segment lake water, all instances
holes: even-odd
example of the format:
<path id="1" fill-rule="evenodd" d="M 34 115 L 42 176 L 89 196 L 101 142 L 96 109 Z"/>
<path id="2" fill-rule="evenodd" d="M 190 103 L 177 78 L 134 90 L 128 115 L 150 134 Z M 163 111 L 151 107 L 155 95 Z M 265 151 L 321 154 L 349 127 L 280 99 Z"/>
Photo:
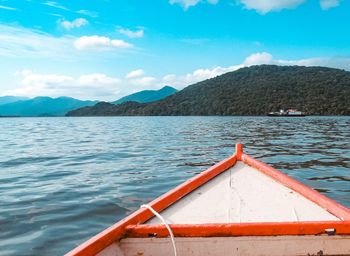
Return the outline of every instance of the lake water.
<path id="1" fill-rule="evenodd" d="M 293 118 L 243 117 L 98 117 L 94 118 L 0 118 L 0 255 L 62 255 L 90 237 L 108 227 L 139 207 L 142 203 L 146 203 L 208 167 L 232 154 L 237 141 L 243 142 L 247 153 L 270 164 L 302 182 L 345 205 L 350 207 L 350 117 L 315 117 Z"/>

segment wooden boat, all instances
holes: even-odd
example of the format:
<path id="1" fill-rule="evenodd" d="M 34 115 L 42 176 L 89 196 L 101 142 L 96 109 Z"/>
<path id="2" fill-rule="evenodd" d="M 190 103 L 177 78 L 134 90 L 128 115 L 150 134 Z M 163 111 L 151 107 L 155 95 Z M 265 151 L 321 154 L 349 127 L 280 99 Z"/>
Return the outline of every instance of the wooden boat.
<path id="1" fill-rule="evenodd" d="M 227 255 L 350 255 L 350 210 L 334 201 L 267 165 L 243 153 L 241 144 L 237 144 L 235 154 L 212 167 L 151 202 L 146 208 L 141 208 L 129 216 L 89 240 L 67 254 L 67 256 L 89 255 L 110 256 L 140 256 L 183 255 L 200 256 Z M 165 219 L 164 225 L 160 217 Z"/>

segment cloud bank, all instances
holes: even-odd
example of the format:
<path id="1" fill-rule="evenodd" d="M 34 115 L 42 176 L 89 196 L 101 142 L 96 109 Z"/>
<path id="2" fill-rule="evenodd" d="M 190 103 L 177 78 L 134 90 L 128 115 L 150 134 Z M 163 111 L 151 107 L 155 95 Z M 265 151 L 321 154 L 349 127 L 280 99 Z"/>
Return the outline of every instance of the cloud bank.
<path id="1" fill-rule="evenodd" d="M 144 36 L 144 31 L 143 29 L 135 30 L 135 31 L 128 29 L 124 29 L 122 28 L 118 30 L 121 34 L 125 35 L 130 38 L 143 38 Z"/>
<path id="2" fill-rule="evenodd" d="M 59 22 L 61 26 L 67 30 L 70 30 L 74 28 L 78 28 L 88 24 L 89 23 L 86 19 L 82 18 L 78 18 L 71 21 L 64 20 Z"/>
<path id="3" fill-rule="evenodd" d="M 53 59 L 61 58 L 64 56 L 71 56 L 74 49 L 73 44 L 73 39 L 71 36 L 55 37 L 46 33 L 36 30 L 28 29 L 21 27 L 15 26 L 1 25 L 0 23 L 0 56 L 23 57 L 46 58 L 55 58 Z"/>
<path id="4" fill-rule="evenodd" d="M 13 7 L 2 5 L 0 5 L 0 9 L 12 11 L 16 11 L 17 9 Z"/>
<path id="5" fill-rule="evenodd" d="M 133 45 L 122 40 L 116 39 L 111 39 L 107 37 L 94 35 L 95 36 L 83 36 L 76 40 L 74 43 L 75 48 L 79 50 L 95 50 L 99 51 L 110 50 L 118 48 L 131 48 L 134 46 Z"/>
<path id="6" fill-rule="evenodd" d="M 246 9 L 250 10 L 254 10 L 261 14 L 265 14 L 274 11 L 279 11 L 285 9 L 292 9 L 297 7 L 308 0 L 237 0 L 235 1 L 243 5 Z M 211 4 L 217 4 L 220 0 L 169 0 L 169 4 L 177 4 L 183 7 L 184 11 L 202 2 L 205 2 Z M 327 10 L 334 7 L 338 6 L 340 4 L 340 0 L 320 0 L 320 5 L 323 10 Z"/>
<path id="7" fill-rule="evenodd" d="M 6 57 L 23 58 L 40 58 L 63 59 L 72 59 L 76 60 L 87 56 L 89 52 L 98 52 L 102 54 L 106 51 L 114 51 L 119 52 L 124 49 L 128 49 L 133 48 L 133 45 L 123 40 L 113 39 L 103 36 L 83 36 L 78 38 L 69 35 L 58 37 L 36 30 L 16 26 L 0 25 L 0 56 Z M 77 26 L 77 22 L 75 25 L 70 24 L 68 27 Z"/>
<path id="8" fill-rule="evenodd" d="M 218 0 L 169 0 L 169 3 L 172 4 L 177 4 L 183 7 L 184 10 L 186 10 L 191 7 L 196 5 L 201 2 L 204 2 L 215 5 L 216 4 L 220 1 Z"/>
<path id="9" fill-rule="evenodd" d="M 341 68 L 345 69 L 350 70 L 350 58 L 346 57 L 328 58 L 312 58 L 296 60 L 291 60 L 275 59 L 270 53 L 264 52 L 260 52 L 249 55 L 241 64 L 239 64 L 226 67 L 217 66 L 210 69 L 197 69 L 190 73 L 183 75 L 168 74 L 162 78 L 162 82 L 176 87 L 180 89 L 192 84 L 221 75 L 228 72 L 235 71 L 241 68 L 256 65 L 266 64 L 277 65 L 287 65 L 310 66 L 324 66 L 337 68 Z"/>
<path id="10" fill-rule="evenodd" d="M 339 6 L 340 2 L 340 0 L 320 0 L 320 5 L 323 10 L 327 10 L 331 8 L 333 8 Z"/>
<path id="11" fill-rule="evenodd" d="M 253 9 L 260 13 L 265 14 L 271 11 L 278 11 L 284 9 L 289 9 L 294 8 L 306 1 L 304 0 L 240 0 L 241 3 L 248 9 Z"/>
<path id="12" fill-rule="evenodd" d="M 157 79 L 151 76 L 147 76 L 143 70 L 134 70 L 127 74 L 124 79 L 119 78 L 115 76 L 111 76 L 101 73 L 84 74 L 76 77 L 62 74 L 45 74 L 34 72 L 30 70 L 24 70 L 15 73 L 15 75 L 19 78 L 20 86 L 15 89 L 3 92 L 3 95 L 13 95 L 30 97 L 43 96 L 57 97 L 62 96 L 68 96 L 80 99 L 96 99 L 110 101 L 116 100 L 123 96 L 145 89 L 159 89 L 160 85 L 157 83 Z"/>
<path id="13" fill-rule="evenodd" d="M 181 75 L 173 74 L 168 74 L 162 77 L 157 78 L 152 76 L 148 76 L 143 69 L 138 69 L 130 71 L 121 78 L 100 73 L 85 74 L 77 77 L 59 74 L 43 74 L 34 72 L 27 70 L 17 72 L 20 82 L 20 86 L 13 90 L 3 92 L 3 95 L 8 95 L 27 96 L 31 97 L 44 95 L 53 97 L 64 96 L 69 96 L 81 99 L 87 99 L 111 101 L 116 100 L 124 96 L 141 90 L 150 89 L 159 89 L 165 85 L 169 85 L 181 89 L 189 85 L 233 71 L 246 67 L 263 64 L 286 65 L 313 66 L 324 66 L 342 68 L 350 70 L 350 58 L 343 57 L 331 58 L 312 58 L 296 60 L 291 60 L 275 59 L 269 52 L 259 52 L 247 56 L 242 63 L 225 67 L 218 66 L 211 68 L 207 68 L 197 69 L 189 73 Z"/>

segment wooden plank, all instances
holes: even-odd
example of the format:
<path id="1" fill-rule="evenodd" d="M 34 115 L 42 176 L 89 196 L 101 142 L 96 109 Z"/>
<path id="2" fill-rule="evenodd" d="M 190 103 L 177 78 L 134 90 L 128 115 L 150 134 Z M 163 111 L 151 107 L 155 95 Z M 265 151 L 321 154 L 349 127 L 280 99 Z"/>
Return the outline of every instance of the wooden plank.
<path id="1" fill-rule="evenodd" d="M 275 237 L 227 237 L 195 238 L 176 238 L 177 256 L 219 256 L 223 255 L 228 256 L 249 256 L 253 255 L 266 256 L 278 256 L 282 255 L 286 256 L 307 255 L 350 255 L 350 236 L 345 236 L 279 236 Z M 166 238 L 128 238 L 121 241 L 119 245 L 125 256 L 155 256 L 174 255 L 170 239 Z M 98 256 L 106 256 L 103 252 Z M 118 254 L 108 256 L 119 256 Z"/>

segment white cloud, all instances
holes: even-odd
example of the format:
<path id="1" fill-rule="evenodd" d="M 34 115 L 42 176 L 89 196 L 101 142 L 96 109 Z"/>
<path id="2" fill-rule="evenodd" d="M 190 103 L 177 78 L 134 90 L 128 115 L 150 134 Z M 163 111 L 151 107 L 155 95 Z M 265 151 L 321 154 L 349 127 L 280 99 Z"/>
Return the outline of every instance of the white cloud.
<path id="1" fill-rule="evenodd" d="M 92 17 L 93 18 L 94 18 L 98 17 L 98 13 L 93 11 L 87 10 L 78 10 L 76 13 Z"/>
<path id="2" fill-rule="evenodd" d="M 245 8 L 249 9 L 253 9 L 262 14 L 265 14 L 271 11 L 278 11 L 284 9 L 289 9 L 294 8 L 306 1 L 307 0 L 236 0 L 245 6 Z M 184 10 L 185 10 L 202 2 L 206 2 L 213 5 L 217 4 L 220 0 L 169 0 L 170 5 L 171 4 L 178 4 L 184 8 Z M 340 0 L 320 0 L 322 3 L 322 1 L 329 2 L 333 2 L 333 4 L 338 1 Z"/>
<path id="3" fill-rule="evenodd" d="M 250 66 L 255 65 L 267 64 L 276 65 L 287 65 L 310 66 L 324 66 L 337 68 L 341 68 L 345 69 L 350 70 L 350 58 L 345 57 L 327 58 L 310 58 L 306 59 L 292 60 L 274 59 L 270 53 L 265 52 L 261 52 L 252 54 L 245 58 L 245 60 L 240 64 L 224 67 L 219 66 L 209 69 L 198 69 L 192 72 L 185 75 L 179 75 L 171 74 L 164 76 L 161 80 L 163 84 L 174 86 L 180 89 L 192 84 L 208 79 L 221 75 L 228 72 L 235 71 L 241 68 Z"/>
<path id="4" fill-rule="evenodd" d="M 273 58 L 271 54 L 264 52 L 259 53 L 255 53 L 248 56 L 243 62 L 243 63 L 226 67 L 217 66 L 213 68 L 209 69 L 210 68 L 204 69 L 198 69 L 189 74 L 183 75 L 178 76 L 174 74 L 167 75 L 162 78 L 163 83 L 166 84 L 177 87 L 178 88 L 182 88 L 188 85 L 195 83 L 221 75 L 228 72 L 235 71 L 241 68 L 254 65 L 267 64 L 272 64 Z"/>
<path id="5" fill-rule="evenodd" d="M 69 96 L 81 99 L 107 99 L 112 95 L 117 95 L 119 92 L 121 79 L 114 77 L 110 77 L 104 74 L 97 73 L 93 74 L 82 75 L 76 78 L 71 76 L 54 74 L 45 74 L 35 73 L 29 70 L 25 70 L 18 73 L 21 77 L 21 85 L 19 88 L 6 92 L 7 94 L 16 95 L 26 95 L 27 97 L 44 96 L 58 97 L 61 96 Z"/>
<path id="6" fill-rule="evenodd" d="M 39 87 L 43 87 L 47 84 L 60 84 L 72 82 L 73 80 L 71 77 L 67 76 L 51 74 L 47 75 L 39 74 L 32 73 L 32 72 L 28 70 L 24 70 L 22 73 L 23 77 L 22 84 L 26 86 L 30 85 L 35 84 Z"/>
<path id="7" fill-rule="evenodd" d="M 139 69 L 129 72 L 126 76 L 126 79 L 131 79 L 139 77 L 144 76 L 145 72 L 143 71 L 145 70 Z"/>
<path id="8" fill-rule="evenodd" d="M 320 0 L 320 5 L 323 10 L 327 10 L 331 8 L 339 6 L 340 2 L 340 0 Z"/>
<path id="9" fill-rule="evenodd" d="M 135 31 L 128 29 L 124 29 L 122 28 L 118 30 L 119 32 L 120 33 L 129 37 L 130 38 L 142 38 L 144 35 L 144 31 L 143 29 L 135 30 Z"/>
<path id="10" fill-rule="evenodd" d="M 295 8 L 308 0 L 235 0 L 235 1 L 244 5 L 246 9 L 255 10 L 261 14 L 265 14 L 272 11 L 279 11 L 283 9 L 291 9 Z M 169 4 L 177 4 L 183 7 L 184 11 L 185 10 L 202 2 L 206 2 L 213 5 L 217 4 L 220 0 L 169 0 Z M 323 10 L 327 10 L 331 8 L 339 6 L 341 0 L 320 0 L 320 5 Z"/>
<path id="11" fill-rule="evenodd" d="M 74 46 L 79 50 L 98 50 L 96 51 L 110 50 L 119 48 L 131 48 L 134 46 L 133 45 L 122 40 L 115 39 L 111 39 L 107 37 L 94 35 L 95 36 L 83 36 L 78 39 L 74 42 Z"/>
<path id="12" fill-rule="evenodd" d="M 56 13 L 47 13 L 47 15 L 48 15 L 61 18 L 62 20 L 64 17 L 64 16 L 60 14 Z"/>
<path id="13" fill-rule="evenodd" d="M 138 88 L 147 89 L 151 89 L 153 87 L 157 86 L 156 83 L 157 79 L 154 77 L 148 76 L 144 76 L 146 77 L 140 77 L 133 79 L 129 81 L 130 83 L 131 84 Z"/>
<path id="14" fill-rule="evenodd" d="M 89 23 L 86 19 L 82 18 L 78 18 L 71 21 L 63 20 L 64 21 L 59 21 L 60 25 L 64 28 L 68 30 L 70 30 L 74 28 L 78 28 L 82 26 L 87 25 Z"/>
<path id="15" fill-rule="evenodd" d="M 70 11 L 70 9 L 64 6 L 59 4 L 59 3 L 52 1 L 46 1 L 48 2 L 44 2 L 43 4 L 51 7 L 67 11 Z"/>
<path id="16" fill-rule="evenodd" d="M 78 80 L 78 84 L 84 86 L 93 86 L 93 87 L 97 85 L 115 85 L 121 82 L 122 81 L 118 78 L 116 78 L 110 77 L 104 74 L 96 73 L 94 74 L 84 75 L 80 76 Z"/>
<path id="17" fill-rule="evenodd" d="M 201 2 L 206 2 L 210 4 L 217 4 L 219 0 L 169 0 L 169 3 L 172 4 L 178 4 L 183 7 L 184 10 L 186 10 L 191 7 L 196 5 Z"/>
<path id="18" fill-rule="evenodd" d="M 154 86 L 158 85 L 159 88 L 165 85 L 169 85 L 181 89 L 189 85 L 224 74 L 225 73 L 235 71 L 241 68 L 256 65 L 266 64 L 275 65 L 287 65 L 310 66 L 322 66 L 346 69 L 346 70 L 350 70 L 350 58 L 348 57 L 320 58 L 322 57 L 293 60 L 275 59 L 272 54 L 265 52 L 257 52 L 259 53 L 254 53 L 246 57 L 242 63 L 225 67 L 218 66 L 211 68 L 197 69 L 190 73 L 183 75 L 169 74 L 159 79 L 152 77 L 144 77 L 144 72 L 140 70 L 136 70 L 128 74 L 135 74 L 134 78 L 136 77 L 138 72 L 142 77 L 141 79 L 133 79 L 131 84 L 139 86 L 138 88 L 151 89 L 146 86 Z"/>
<path id="19" fill-rule="evenodd" d="M 201 0 L 169 0 L 169 3 L 172 4 L 177 4 L 181 5 L 186 11 L 189 7 L 197 5 L 200 1 Z"/>
<path id="20" fill-rule="evenodd" d="M 107 57 L 115 56 L 120 52 L 118 51 L 105 53 L 104 50 L 132 48 L 134 46 L 122 40 L 113 40 L 107 37 L 99 36 L 88 36 L 77 38 L 73 36 L 68 36 L 56 37 L 46 33 L 36 30 L 15 26 L 1 25 L 0 23 L 0 56 L 18 58 L 49 58 L 57 60 L 68 60 L 77 61 L 91 57 L 96 58 L 96 52 Z M 85 52 L 81 50 L 95 50 L 97 51 Z"/>
<path id="21" fill-rule="evenodd" d="M 73 56 L 72 52 L 75 51 L 73 44 L 73 38 L 69 36 L 59 37 L 55 37 L 37 30 L 27 29 L 22 27 L 2 25 L 0 23 L 0 56 L 9 56 L 17 58 L 20 57 L 47 58 L 63 58 Z"/>
<path id="22" fill-rule="evenodd" d="M 253 9 L 260 13 L 265 14 L 271 11 L 278 11 L 284 9 L 289 9 L 294 8 L 306 1 L 304 0 L 238 0 L 248 9 Z"/>
<path id="23" fill-rule="evenodd" d="M 350 57 L 338 57 L 330 58 L 322 57 L 293 60 L 277 59 L 267 52 L 260 52 L 249 55 L 239 64 L 224 67 L 218 66 L 211 68 L 205 68 L 197 69 L 192 72 L 183 75 L 169 74 L 160 78 L 146 75 L 145 71 L 141 69 L 131 71 L 121 78 L 100 73 L 85 74 L 75 77 L 70 75 L 54 74 L 46 74 L 38 73 L 27 70 L 19 71 L 16 75 L 20 77 L 20 87 L 13 90 L 5 91 L 1 92 L 2 95 L 10 95 L 27 96 L 31 97 L 43 95 L 52 97 L 65 96 L 69 96 L 81 99 L 94 99 L 110 101 L 118 99 L 124 96 L 141 90 L 150 89 L 159 89 L 165 85 L 169 85 L 181 89 L 189 85 L 233 71 L 237 70 L 244 67 L 263 64 L 284 65 L 317 66 L 325 66 L 350 70 Z"/>
<path id="24" fill-rule="evenodd" d="M 265 52 L 262 52 L 258 53 L 252 54 L 246 58 L 243 64 L 243 65 L 248 66 L 253 65 L 266 64 L 271 63 L 272 59 L 273 61 L 273 56 L 269 53 Z"/>
<path id="25" fill-rule="evenodd" d="M 46 74 L 38 73 L 28 70 L 25 70 L 14 73 L 19 78 L 20 86 L 15 89 L 2 92 L 3 95 L 11 95 L 31 97 L 42 96 L 48 96 L 52 97 L 67 96 L 74 97 L 80 99 L 87 99 L 113 101 L 131 93 L 146 89 L 158 89 L 161 87 L 157 82 L 156 78 L 149 76 L 145 76 L 144 72 L 138 76 L 133 76 L 126 79 L 121 79 L 117 77 L 111 76 L 101 73 L 84 74 L 77 77 L 59 74 Z"/>
<path id="26" fill-rule="evenodd" d="M 224 67 L 218 66 L 211 69 L 198 69 L 192 72 L 185 75 L 180 75 L 180 76 L 173 74 L 169 74 L 163 77 L 162 79 L 162 83 L 168 85 L 173 86 L 179 88 L 183 88 L 188 85 L 192 84 L 208 79 L 218 76 L 225 73 L 237 70 L 240 68 L 244 67 L 243 63 L 238 65 L 235 65 L 227 67 Z"/>
<path id="27" fill-rule="evenodd" d="M 128 85 L 132 87 L 130 88 L 134 88 L 133 92 L 140 90 L 146 89 L 157 88 L 159 85 L 156 78 L 151 76 L 146 76 L 146 72 L 142 69 L 138 69 L 130 72 L 126 74 L 124 82 L 126 84 L 130 84 Z M 137 88 L 137 90 L 134 89 Z"/>
<path id="28" fill-rule="evenodd" d="M 12 7 L 1 5 L 0 4 L 0 9 L 14 11 L 18 9 Z"/>

